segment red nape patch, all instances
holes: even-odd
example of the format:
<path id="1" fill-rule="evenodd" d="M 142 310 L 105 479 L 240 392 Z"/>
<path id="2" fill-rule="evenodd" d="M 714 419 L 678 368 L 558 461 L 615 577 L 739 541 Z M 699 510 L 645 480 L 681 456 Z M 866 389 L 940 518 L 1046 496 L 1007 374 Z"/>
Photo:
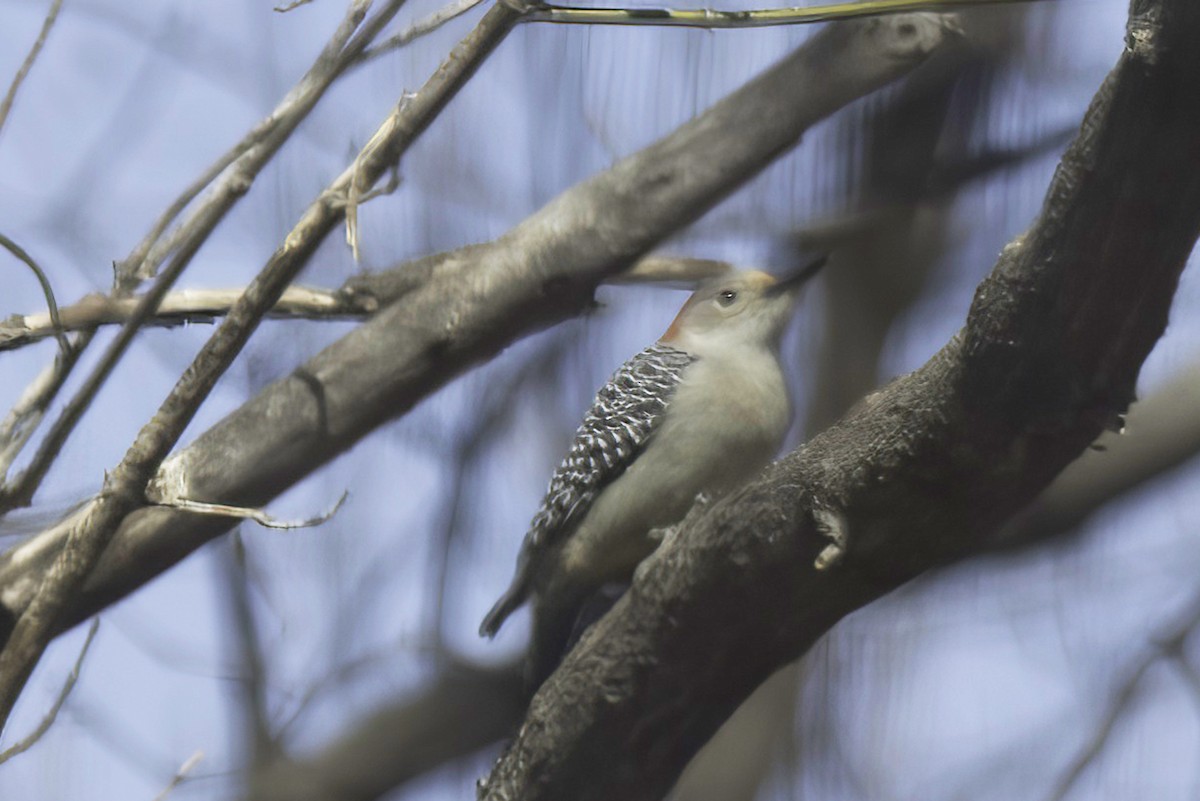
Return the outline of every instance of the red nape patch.
<path id="1" fill-rule="evenodd" d="M 681 331 L 683 317 L 698 301 L 698 297 L 699 293 L 693 293 L 688 299 L 677 314 L 665 333 L 660 337 L 659 341 L 664 342 L 672 342 L 677 340 Z"/>

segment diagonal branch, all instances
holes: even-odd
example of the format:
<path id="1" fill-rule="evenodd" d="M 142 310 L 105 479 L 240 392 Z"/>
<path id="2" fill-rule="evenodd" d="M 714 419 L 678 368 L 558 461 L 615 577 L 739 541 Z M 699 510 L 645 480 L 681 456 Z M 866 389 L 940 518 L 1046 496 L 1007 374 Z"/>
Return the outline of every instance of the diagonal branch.
<path id="1" fill-rule="evenodd" d="M 510 730 L 520 713 L 522 698 L 520 671 L 514 666 L 486 669 L 450 662 L 433 683 L 411 698 L 377 711 L 319 755 L 296 762 L 282 757 L 252 777 L 249 798 L 255 801 L 373 801 L 455 759 L 463 757 L 496 741 Z"/>
<path id="2" fill-rule="evenodd" d="M 926 11 L 941 12 L 974 7 L 1035 2 L 1039 0 L 857 0 L 853 2 L 839 2 L 806 6 L 751 10 L 684 9 L 666 8 L 608 8 L 578 7 L 536 2 L 532 3 L 524 21 L 566 24 L 689 27 L 712 29 L 741 29 L 845 20 L 877 15 Z"/>
<path id="3" fill-rule="evenodd" d="M 32 748 L 52 727 L 75 686 L 79 678 L 83 664 L 99 626 L 99 618 L 95 618 L 90 626 L 79 654 L 60 691 L 53 704 L 34 731 L 0 753 L 0 765 Z"/>
<path id="4" fill-rule="evenodd" d="M 481 799 L 656 799 L 662 797 L 695 750 L 760 682 L 805 651 L 841 618 L 926 570 L 985 548 L 993 532 L 1093 441 L 1130 403 L 1140 366 L 1164 329 L 1178 278 L 1200 233 L 1200 106 L 1180 100 L 1200 95 L 1200 6 L 1190 0 L 1133 0 L 1125 54 L 1100 90 L 1054 178 L 1041 215 L 1027 234 L 1010 245 L 976 294 L 965 328 L 922 368 L 869 396 L 840 422 L 764 472 L 755 482 L 705 512 L 696 513 L 639 570 L 631 590 L 590 630 L 534 698 L 520 734 L 481 787 Z"/>
<path id="5" fill-rule="evenodd" d="M 1097 441 L 1095 450 L 1090 450 L 1064 470 L 1038 499 L 999 532 L 995 545 L 1003 550 L 1043 541 L 1055 533 L 1075 529 L 1107 502 L 1120 498 L 1200 455 L 1200 364 L 1184 369 L 1167 385 L 1133 406 L 1123 429 L 1106 433 Z"/>
<path id="6" fill-rule="evenodd" d="M 482 684 L 511 677 L 509 685 L 497 684 L 467 707 L 442 707 L 443 714 L 434 718 L 413 717 L 414 697 L 402 698 L 342 734 L 313 755 L 295 760 L 282 758 L 268 769 L 253 798 L 257 801 L 286 797 L 294 801 L 326 801 L 331 798 L 373 800 L 415 775 L 398 765 L 411 765 L 405 743 L 414 738 L 438 754 L 440 760 L 419 765 L 423 773 L 473 753 L 487 737 L 496 742 L 518 730 L 523 710 L 519 703 L 523 693 L 516 668 L 481 670 L 471 675 Z M 1183 458 L 1200 453 L 1200 385 L 1195 367 L 1160 392 L 1136 404 L 1130 412 L 1128 436 L 1104 435 L 1111 443 L 1103 453 L 1091 452 L 1070 465 L 1034 504 L 1035 512 L 1027 523 L 1021 518 L 1005 528 L 1007 546 L 1014 540 L 1043 542 L 1070 534 L 1075 524 L 1105 503 L 1177 465 Z M 356 795 L 339 786 L 334 793 L 329 775 L 346 775 L 343 766 L 346 757 L 365 743 L 371 744 L 370 757 L 354 768 Z M 420 692 L 418 698 L 425 699 L 439 692 L 437 684 Z M 1109 491 L 1089 492 L 1090 480 Z M 293 786 L 286 777 L 307 777 Z M 1159 635 L 1155 642 L 1171 640 L 1173 636 Z M 1045 506 L 1053 510 L 1043 516 Z M 400 735 L 388 734 L 394 728 Z"/>
<path id="7" fill-rule="evenodd" d="M 386 309 L 284 379 L 273 384 L 165 464 L 160 479 L 180 486 L 185 497 L 257 507 L 347 448 L 378 425 L 401 414 L 468 367 L 499 352 L 514 339 L 585 309 L 595 285 L 701 214 L 793 144 L 805 130 L 840 107 L 910 71 L 944 40 L 946 30 L 938 17 L 919 15 L 845 23 L 825 30 L 784 61 L 669 136 L 562 195 L 499 240 L 415 263 L 389 290 L 395 300 Z M 70 626 L 87 610 L 101 607 L 129 593 L 231 526 L 227 523 L 162 509 L 144 509 L 127 518 L 80 596 L 65 610 L 58 627 Z M 0 557 L 0 617 L 19 615 L 64 543 L 68 520 Z M 0 636 L 10 630 L 0 618 Z"/>
<path id="8" fill-rule="evenodd" d="M 26 469 L 11 482 L 0 487 L 0 512 L 28 504 L 72 432 L 129 347 L 143 321 L 147 320 L 212 232 L 248 190 L 256 177 L 334 82 L 396 14 L 404 0 L 393 0 L 364 23 L 371 2 L 355 0 L 314 64 L 271 113 L 202 174 L 162 214 L 148 234 L 115 269 L 114 293 L 126 294 L 142 280 L 155 276 L 161 263 L 171 255 L 170 261 L 146 294 L 140 297 L 136 308 L 83 383 L 50 428 Z M 14 427 L 26 434 L 0 443 L 14 457 L 22 447 L 92 339 L 93 331 L 82 332 L 36 382 L 37 392 L 27 399 L 25 416 L 14 416 Z M 210 183 L 211 191 L 173 232 L 164 238 L 165 230 Z"/>
<path id="9" fill-rule="evenodd" d="M 59 344 L 59 356 L 65 356 L 68 352 L 70 347 L 64 334 L 64 328 L 61 320 L 57 303 L 50 281 L 45 272 L 35 260 L 19 245 L 5 235 L 0 234 L 0 247 L 4 248 L 30 268 L 41 286 L 47 305 L 48 311 L 46 315 L 47 319 L 43 325 L 47 336 L 55 336 Z"/>
<path id="10" fill-rule="evenodd" d="M 515 12 L 498 4 L 482 19 L 477 27 L 454 49 L 416 97 L 401 102 L 350 167 L 308 209 L 195 358 L 156 413 L 140 432 L 120 464 L 107 476 L 102 490 L 66 530 L 66 543 L 20 615 L 0 655 L 0 723 L 6 719 L 68 606 L 73 601 L 125 517 L 144 502 L 146 487 L 220 377 L 240 351 L 268 309 L 273 306 L 328 233 L 343 219 L 345 198 L 352 182 L 368 190 L 410 145 L 506 35 L 515 22 Z"/>
<path id="11" fill-rule="evenodd" d="M 14 77 L 4 97 L 0 102 L 0 129 L 2 129 L 9 115 L 19 89 L 28 75 L 41 51 L 58 17 L 63 0 L 53 0 L 40 30 L 34 42 Z"/>

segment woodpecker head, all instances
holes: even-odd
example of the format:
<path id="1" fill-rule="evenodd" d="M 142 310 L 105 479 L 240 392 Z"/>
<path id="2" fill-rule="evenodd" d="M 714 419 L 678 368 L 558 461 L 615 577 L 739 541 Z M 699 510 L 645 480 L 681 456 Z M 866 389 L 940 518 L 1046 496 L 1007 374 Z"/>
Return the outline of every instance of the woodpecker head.
<path id="1" fill-rule="evenodd" d="M 826 258 L 822 257 L 789 274 L 778 278 L 760 271 L 735 272 L 706 281 L 686 302 L 660 341 L 690 352 L 701 352 L 709 346 L 734 345 L 769 347 L 777 344 L 789 320 L 801 287 L 824 265 Z"/>

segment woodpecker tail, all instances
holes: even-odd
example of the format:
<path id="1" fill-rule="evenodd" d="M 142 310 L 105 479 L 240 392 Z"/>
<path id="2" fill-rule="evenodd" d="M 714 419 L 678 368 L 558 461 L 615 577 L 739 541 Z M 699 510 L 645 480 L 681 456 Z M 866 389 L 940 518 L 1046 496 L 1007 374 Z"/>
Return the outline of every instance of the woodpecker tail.
<path id="1" fill-rule="evenodd" d="M 484 618 L 479 629 L 479 637 L 493 638 L 505 621 L 525 600 L 528 593 L 524 582 L 515 581 L 498 600 Z"/>

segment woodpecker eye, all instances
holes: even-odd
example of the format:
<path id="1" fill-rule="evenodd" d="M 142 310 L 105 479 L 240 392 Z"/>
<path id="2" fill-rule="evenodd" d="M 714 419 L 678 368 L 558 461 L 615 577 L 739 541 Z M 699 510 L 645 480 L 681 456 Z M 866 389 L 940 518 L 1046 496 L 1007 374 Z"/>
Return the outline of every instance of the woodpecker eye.
<path id="1" fill-rule="evenodd" d="M 737 299 L 737 293 L 735 290 L 727 289 L 720 292 L 717 298 L 718 304 L 724 307 L 730 306 Z"/>

